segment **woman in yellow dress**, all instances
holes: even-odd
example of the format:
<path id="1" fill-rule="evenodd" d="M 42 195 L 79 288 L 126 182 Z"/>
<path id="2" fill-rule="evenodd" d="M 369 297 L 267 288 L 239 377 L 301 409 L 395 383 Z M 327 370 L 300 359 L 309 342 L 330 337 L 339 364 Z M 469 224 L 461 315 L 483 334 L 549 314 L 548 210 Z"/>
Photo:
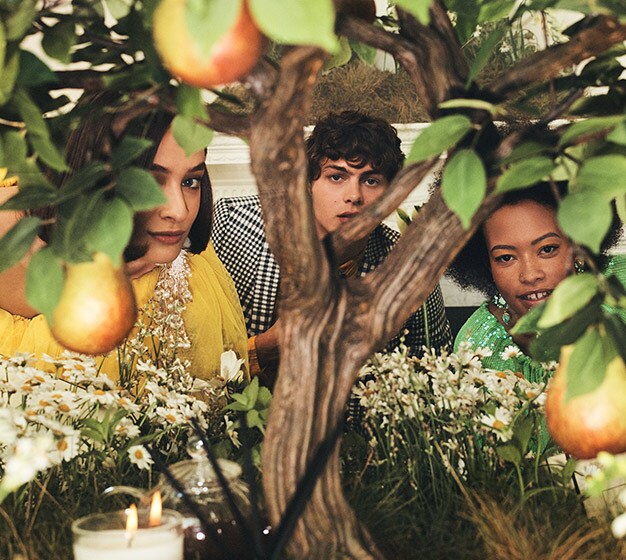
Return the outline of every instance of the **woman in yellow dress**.
<path id="1" fill-rule="evenodd" d="M 247 365 L 247 335 L 240 304 L 232 281 L 209 243 L 212 215 L 212 194 L 203 149 L 188 156 L 175 140 L 171 130 L 172 115 L 157 111 L 130 124 L 125 133 L 150 139 L 153 143 L 135 163 L 151 171 L 163 190 L 167 201 L 160 208 L 136 214 L 134 234 L 126 254 L 142 255 L 127 262 L 126 271 L 132 281 L 140 317 L 139 325 L 148 323 L 153 312 L 168 306 L 168 323 L 176 324 L 177 314 L 182 315 L 180 354 L 191 363 L 188 370 L 194 377 L 209 379 L 220 374 L 220 357 L 225 350 L 233 350 Z M 65 350 L 52 337 L 46 319 L 28 304 L 25 294 L 25 279 L 29 255 L 21 262 L 0 274 L 0 355 L 11 356 L 19 353 L 58 356 Z M 86 118 L 70 136 L 67 152 L 70 169 L 78 170 L 90 158 L 103 154 L 103 143 L 111 123 L 99 113 L 97 118 Z M 117 352 L 111 352 L 102 362 L 102 370 L 114 379 L 119 376 Z M 15 212 L 3 210 L 0 214 L 0 236 L 9 230 L 21 216 Z M 0 190 L 0 203 L 18 191 L 16 186 L 6 186 Z M 129 346 L 137 332 L 137 327 L 118 349 L 132 350 Z M 38 239 L 30 253 L 44 245 L 45 241 Z"/>

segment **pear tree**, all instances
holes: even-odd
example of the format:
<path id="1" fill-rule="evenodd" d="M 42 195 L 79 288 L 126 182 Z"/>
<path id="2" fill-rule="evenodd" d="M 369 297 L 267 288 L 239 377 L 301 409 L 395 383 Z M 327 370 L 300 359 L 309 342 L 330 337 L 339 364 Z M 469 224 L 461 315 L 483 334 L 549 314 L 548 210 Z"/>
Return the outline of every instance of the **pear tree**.
<path id="1" fill-rule="evenodd" d="M 115 139 L 131 118 L 159 105 L 175 113 L 174 132 L 180 144 L 190 151 L 209 144 L 213 131 L 236 135 L 249 142 L 252 167 L 265 217 L 268 240 L 280 265 L 282 278 L 279 311 L 283 325 L 281 360 L 263 451 L 263 483 L 267 509 L 274 524 L 284 514 L 312 466 L 320 473 L 293 532 L 290 547 L 297 556 L 324 559 L 340 555 L 350 558 L 382 557 L 349 506 L 341 488 L 338 434 L 352 385 L 364 360 L 399 330 L 411 311 L 423 303 L 452 259 L 498 202 L 502 192 L 525 187 L 538 180 L 569 180 L 570 190 L 560 202 L 559 223 L 591 264 L 610 223 L 612 203 L 626 219 L 626 82 L 621 61 L 626 53 L 626 6 L 618 0 L 397 0 L 372 21 L 370 0 L 307 0 L 162 0 L 179 13 L 171 32 L 187 39 L 175 46 L 210 62 L 215 47 L 232 31 L 243 8 L 264 38 L 264 50 L 236 76 L 254 102 L 244 111 L 228 110 L 233 95 L 210 80 L 211 93 L 187 82 L 181 70 L 168 71 L 157 51 L 170 48 L 156 24 L 160 0 L 0 0 L 0 169 L 4 178 L 19 177 L 20 193 L 0 208 L 24 211 L 55 206 L 56 219 L 41 218 L 38 213 L 23 220 L 0 240 L 0 263 L 5 269 L 23 258 L 42 225 L 54 230 L 45 258 L 33 259 L 27 295 L 38 308 L 51 316 L 61 296 L 66 263 L 82 262 L 98 251 L 118 262 L 131 233 L 133 213 L 159 204 L 161 194 L 149 175 L 130 164 L 142 144 L 136 139 L 111 144 L 107 161 L 91 161 L 59 190 L 52 177 L 67 170 L 62 148 L 67 130 L 80 115 L 66 92 L 116 90 L 120 95 L 107 107 L 89 109 L 116 111 L 110 138 Z M 376 49 L 388 53 L 407 73 L 432 122 L 417 139 L 403 169 L 379 200 L 321 244 L 317 239 L 307 190 L 303 130 L 308 118 L 312 93 L 326 64 L 358 54 L 370 60 Z M 567 366 L 575 379 L 585 376 L 598 386 L 617 360 L 626 361 L 626 326 L 603 312 L 605 302 L 626 308 L 626 293 L 620 283 L 604 277 L 593 271 L 573 278 L 518 326 L 519 331 L 541 332 L 530 351 L 543 358 L 557 358 L 562 345 L 575 345 Z M 444 178 L 383 265 L 363 279 L 340 279 L 334 273 L 334 260 L 350 242 L 394 211 L 414 187 L 440 164 Z M 488 84 L 478 78 L 511 29 L 529 16 L 544 18 L 555 9 L 575 10 L 579 17 L 560 37 L 536 52 L 524 54 Z M 495 122 L 509 119 L 511 111 L 524 115 L 524 124 L 497 135 Z M 600 341 L 607 352 L 575 352 L 591 336 Z M 485 36 L 478 49 L 467 48 L 479 28 Z M 42 50 L 27 48 L 35 40 Z"/>

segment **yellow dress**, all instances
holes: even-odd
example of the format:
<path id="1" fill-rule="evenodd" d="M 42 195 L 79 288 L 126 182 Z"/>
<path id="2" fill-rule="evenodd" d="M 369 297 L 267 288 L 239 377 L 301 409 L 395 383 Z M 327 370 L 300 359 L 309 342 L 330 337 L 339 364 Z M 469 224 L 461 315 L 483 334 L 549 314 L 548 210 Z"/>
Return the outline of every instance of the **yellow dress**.
<path id="1" fill-rule="evenodd" d="M 189 289 L 191 300 L 186 302 L 182 316 L 185 331 L 189 339 L 189 348 L 182 351 L 182 356 L 191 362 L 189 370 L 192 376 L 208 380 L 219 374 L 221 353 L 227 350 L 234 350 L 238 357 L 243 358 L 247 367 L 247 333 L 239 300 L 232 280 L 216 255 L 211 244 L 202 254 L 182 253 L 174 263 L 155 269 L 132 282 L 139 310 L 151 301 L 154 305 L 156 282 L 165 278 L 164 290 L 175 297 Z M 0 354 L 6 357 L 25 352 L 39 357 L 44 353 L 54 357 L 60 356 L 65 349 L 52 338 L 45 316 L 38 315 L 30 319 L 14 315 L 0 308 Z M 119 378 L 117 351 L 112 351 L 102 361 L 102 370 L 113 379 Z M 185 262 L 189 264 L 173 272 L 176 262 Z M 137 332 L 135 328 L 129 339 Z M 161 305 L 169 302 L 156 302 Z"/>

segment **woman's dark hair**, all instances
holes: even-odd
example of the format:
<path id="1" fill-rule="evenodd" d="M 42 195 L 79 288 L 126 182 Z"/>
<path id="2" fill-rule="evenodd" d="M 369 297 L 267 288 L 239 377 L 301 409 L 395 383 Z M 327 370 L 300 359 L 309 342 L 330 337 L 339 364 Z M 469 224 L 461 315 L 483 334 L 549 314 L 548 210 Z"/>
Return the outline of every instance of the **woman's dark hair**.
<path id="1" fill-rule="evenodd" d="M 491 272 L 487 244 L 484 235 L 484 225 L 479 227 L 448 268 L 445 274 L 463 289 L 475 289 L 490 297 L 496 296 L 497 291 Z M 526 201 L 533 201 L 543 206 L 557 210 L 558 202 L 551 184 L 546 182 L 541 182 L 522 190 L 510 191 L 504 194 L 500 207 L 513 205 Z M 622 225 L 615 208 L 613 222 L 601 245 L 601 253 L 598 260 L 598 265 L 603 268 L 608 258 L 605 253 L 616 244 L 620 238 Z M 560 197 L 565 195 L 567 191 L 567 182 L 558 182 L 554 184 Z"/>
<path id="2" fill-rule="evenodd" d="M 308 179 L 310 183 L 320 177 L 322 164 L 325 159 L 335 160 L 344 159 L 356 168 L 361 168 L 368 164 L 377 172 L 382 173 L 390 182 L 403 165 L 404 159 L 396 129 L 383 119 L 371 117 L 357 111 L 344 111 L 340 113 L 331 113 L 318 121 L 306 142 L 306 151 L 308 162 Z"/>
<path id="3" fill-rule="evenodd" d="M 131 136 L 152 140 L 152 145 L 141 154 L 132 164 L 148 170 L 153 161 L 161 141 L 171 124 L 174 115 L 162 109 L 151 109 L 129 121 L 121 134 L 115 135 L 113 131 L 115 116 L 114 106 L 117 100 L 116 93 L 110 92 L 87 96 L 79 102 L 78 109 L 87 108 L 77 126 L 69 135 L 66 150 L 67 163 L 71 171 L 61 178 L 61 184 L 67 180 L 72 172 L 77 171 L 88 162 L 94 160 L 105 160 L 109 158 L 112 146 L 122 141 L 124 137 Z M 208 171 L 204 172 L 201 184 L 200 207 L 189 233 L 190 244 L 189 251 L 193 253 L 201 253 L 207 246 L 211 234 L 213 197 Z M 146 251 L 133 245 L 132 237 L 129 246 L 125 252 L 125 260 L 137 258 Z M 108 109 L 89 111 L 89 107 Z"/>

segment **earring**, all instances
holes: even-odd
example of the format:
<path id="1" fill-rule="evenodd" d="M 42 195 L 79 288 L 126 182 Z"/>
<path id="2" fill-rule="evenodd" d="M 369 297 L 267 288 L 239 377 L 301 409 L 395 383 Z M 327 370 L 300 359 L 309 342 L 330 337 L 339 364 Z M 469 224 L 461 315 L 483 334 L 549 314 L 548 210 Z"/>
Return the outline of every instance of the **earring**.
<path id="1" fill-rule="evenodd" d="M 584 272 L 585 268 L 585 263 L 584 259 L 580 257 L 576 257 L 574 261 L 574 265 L 575 271 L 578 274 Z"/>
<path id="2" fill-rule="evenodd" d="M 502 318 L 502 322 L 506 325 L 510 322 L 511 316 L 509 310 L 509 306 L 505 299 L 498 292 L 493 298 L 493 302 L 498 308 L 503 310 Z"/>

